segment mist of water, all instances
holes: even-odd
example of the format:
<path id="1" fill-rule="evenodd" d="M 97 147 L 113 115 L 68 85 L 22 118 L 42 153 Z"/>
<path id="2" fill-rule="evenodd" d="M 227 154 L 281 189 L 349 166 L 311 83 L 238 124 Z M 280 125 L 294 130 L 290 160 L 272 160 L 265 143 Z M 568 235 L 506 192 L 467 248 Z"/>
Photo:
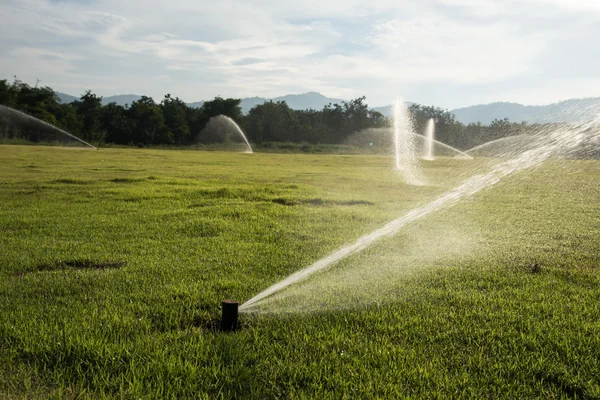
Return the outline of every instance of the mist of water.
<path id="1" fill-rule="evenodd" d="M 434 160 L 433 149 L 435 129 L 435 122 L 433 118 L 430 118 L 427 123 L 425 133 L 425 137 L 423 153 L 424 154 L 423 158 L 426 160 Z"/>
<path id="2" fill-rule="evenodd" d="M 429 203 L 413 209 L 406 214 L 386 224 L 382 227 L 360 238 L 355 242 L 340 249 L 306 268 L 296 272 L 253 297 L 240 307 L 240 312 L 264 311 L 260 306 L 263 301 L 283 289 L 306 279 L 316 273 L 325 270 L 345 258 L 369 247 L 381 239 L 397 234 L 402 228 L 411 223 L 433 213 L 447 208 L 466 198 L 494 185 L 502 179 L 508 176 L 538 165 L 553 156 L 568 156 L 573 154 L 580 148 L 582 143 L 589 140 L 598 140 L 599 133 L 590 129 L 596 121 L 590 123 L 550 130 L 545 128 L 535 134 L 537 147 L 523 152 L 518 156 L 500 163 L 493 166 L 489 172 L 473 176 Z"/>
<path id="3" fill-rule="evenodd" d="M 25 113 L 21 111 L 8 107 L 0 105 L 0 114 L 15 115 L 23 119 L 31 121 L 42 125 L 67 136 L 79 142 L 96 150 L 98 150 L 96 147 L 77 137 L 57 127 L 39 119 Z"/>

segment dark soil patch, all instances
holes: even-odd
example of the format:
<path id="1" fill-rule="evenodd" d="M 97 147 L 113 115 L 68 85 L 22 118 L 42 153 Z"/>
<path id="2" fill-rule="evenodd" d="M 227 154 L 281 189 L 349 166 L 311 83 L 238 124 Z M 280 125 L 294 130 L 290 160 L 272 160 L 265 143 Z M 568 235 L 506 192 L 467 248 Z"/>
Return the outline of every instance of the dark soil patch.
<path id="1" fill-rule="evenodd" d="M 133 178 L 113 178 L 115 179 L 111 179 L 110 182 L 117 183 L 134 183 L 143 181 L 145 179 Z"/>
<path id="2" fill-rule="evenodd" d="M 69 184 L 84 185 L 92 183 L 91 181 L 82 180 L 66 178 L 62 178 L 64 179 L 59 179 L 52 181 L 52 183 Z"/>
<path id="3" fill-rule="evenodd" d="M 40 264 L 33 269 L 36 271 L 49 271 L 69 269 L 95 269 L 100 270 L 121 268 L 127 264 L 123 261 L 102 261 L 83 259 L 76 259 L 74 260 L 59 261 L 51 263 Z"/>
<path id="4" fill-rule="evenodd" d="M 315 206 L 345 206 L 368 205 L 373 205 L 374 203 L 368 201 L 362 200 L 351 200 L 347 201 L 329 200 L 319 198 L 307 199 L 280 198 L 279 198 L 271 199 L 271 202 L 282 205 L 289 206 L 293 206 L 305 204 Z"/>

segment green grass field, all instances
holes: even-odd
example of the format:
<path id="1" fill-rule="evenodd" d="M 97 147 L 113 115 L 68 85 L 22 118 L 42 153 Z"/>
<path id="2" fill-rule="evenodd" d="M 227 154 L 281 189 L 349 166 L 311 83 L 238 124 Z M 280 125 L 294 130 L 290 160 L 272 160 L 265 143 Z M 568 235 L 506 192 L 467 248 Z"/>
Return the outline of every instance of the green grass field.
<path id="1" fill-rule="evenodd" d="M 241 316 L 241 330 L 226 334 L 217 330 L 222 299 L 246 300 L 276 282 L 415 207 L 424 204 L 476 172 L 485 171 L 491 161 L 444 159 L 422 164 L 428 186 L 407 186 L 392 168 L 391 157 L 359 155 L 249 154 L 176 150 L 116 149 L 88 150 L 69 148 L 0 145 L 0 398 L 382 398 L 600 398 L 600 161 L 556 160 L 507 179 L 452 207 L 413 223 L 398 234 L 287 291 L 287 305 L 267 307 L 265 313 Z"/>

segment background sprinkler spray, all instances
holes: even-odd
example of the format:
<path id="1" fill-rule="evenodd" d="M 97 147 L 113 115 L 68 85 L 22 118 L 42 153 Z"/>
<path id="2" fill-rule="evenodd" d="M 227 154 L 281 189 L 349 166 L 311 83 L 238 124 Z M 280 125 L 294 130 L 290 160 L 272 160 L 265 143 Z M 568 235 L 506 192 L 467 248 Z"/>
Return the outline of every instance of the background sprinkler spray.
<path id="1" fill-rule="evenodd" d="M 98 150 L 98 148 L 83 140 L 51 124 L 27 114 L 21 111 L 8 107 L 0 105 L 0 114 L 11 114 L 16 115 L 24 119 L 28 120 L 33 121 L 63 134 L 83 144 L 96 150 Z"/>
<path id="2" fill-rule="evenodd" d="M 413 185 L 423 185 L 421 174 L 417 160 L 414 139 L 416 135 L 413 131 L 411 117 L 404 101 L 399 97 L 394 104 L 393 125 L 396 169 L 402 172 L 407 183 Z"/>
<path id="3" fill-rule="evenodd" d="M 226 141 L 229 133 L 235 134 L 235 135 L 242 139 L 246 147 L 245 153 L 253 153 L 252 147 L 244 133 L 237 123 L 230 117 L 223 115 L 218 115 L 210 119 L 203 130 L 200 136 L 210 136 Z"/>
<path id="4" fill-rule="evenodd" d="M 435 120 L 432 118 L 430 118 L 427 124 L 425 133 L 425 137 L 423 153 L 424 154 L 423 158 L 430 161 L 434 160 L 433 151 L 434 138 L 435 130 Z"/>

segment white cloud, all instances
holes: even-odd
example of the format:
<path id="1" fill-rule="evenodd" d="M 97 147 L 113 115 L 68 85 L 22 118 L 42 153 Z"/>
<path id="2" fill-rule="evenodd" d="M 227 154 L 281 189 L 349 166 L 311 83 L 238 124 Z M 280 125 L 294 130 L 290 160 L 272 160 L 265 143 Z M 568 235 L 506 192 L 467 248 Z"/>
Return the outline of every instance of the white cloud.
<path id="1" fill-rule="evenodd" d="M 505 23 L 482 24 L 460 23 L 438 15 L 427 19 L 389 20 L 374 26 L 374 33 L 371 37 L 371 42 L 380 49 L 387 63 L 397 72 L 393 74 L 410 81 L 430 81 L 440 80 L 452 83 L 478 83 L 505 79 L 527 72 L 536 56 L 545 46 L 544 40 L 536 34 L 525 35 L 515 27 Z"/>
<path id="2" fill-rule="evenodd" d="M 596 0 L 533 0 L 546 6 L 553 6 L 564 9 L 568 10 L 577 11 L 596 11 L 600 12 L 600 3 Z"/>
<path id="3" fill-rule="evenodd" d="M 0 5 L 0 19 L 5 21 L 0 38 L 0 79 L 16 73 L 24 78 L 53 82 L 57 90 L 96 88 L 106 94 L 138 92 L 159 97 L 168 92 L 190 101 L 209 98 L 218 94 L 226 96 L 276 95 L 313 90 L 333 96 L 350 97 L 366 94 L 376 104 L 391 98 L 401 91 L 414 92 L 422 85 L 443 84 L 447 87 L 467 87 L 481 91 L 480 98 L 506 93 L 524 78 L 542 72 L 554 52 L 560 52 L 556 44 L 564 37 L 581 38 L 584 33 L 577 22 L 579 17 L 587 22 L 600 11 L 600 2 L 580 0 L 425 0 L 421 2 L 390 0 L 366 2 L 357 0 L 254 1 L 224 0 L 217 6 L 207 1 L 183 0 L 166 4 L 159 0 L 138 1 L 100 0 L 93 2 L 50 2 L 46 0 L 10 0 Z M 583 93 L 584 85 L 565 84 L 554 92 L 570 97 Z M 516 87 L 513 92 L 521 98 L 532 98 Z M 465 95 L 457 89 L 457 103 Z M 565 73 L 564 82 L 576 78 Z M 545 82 L 536 80 L 537 88 Z"/>

